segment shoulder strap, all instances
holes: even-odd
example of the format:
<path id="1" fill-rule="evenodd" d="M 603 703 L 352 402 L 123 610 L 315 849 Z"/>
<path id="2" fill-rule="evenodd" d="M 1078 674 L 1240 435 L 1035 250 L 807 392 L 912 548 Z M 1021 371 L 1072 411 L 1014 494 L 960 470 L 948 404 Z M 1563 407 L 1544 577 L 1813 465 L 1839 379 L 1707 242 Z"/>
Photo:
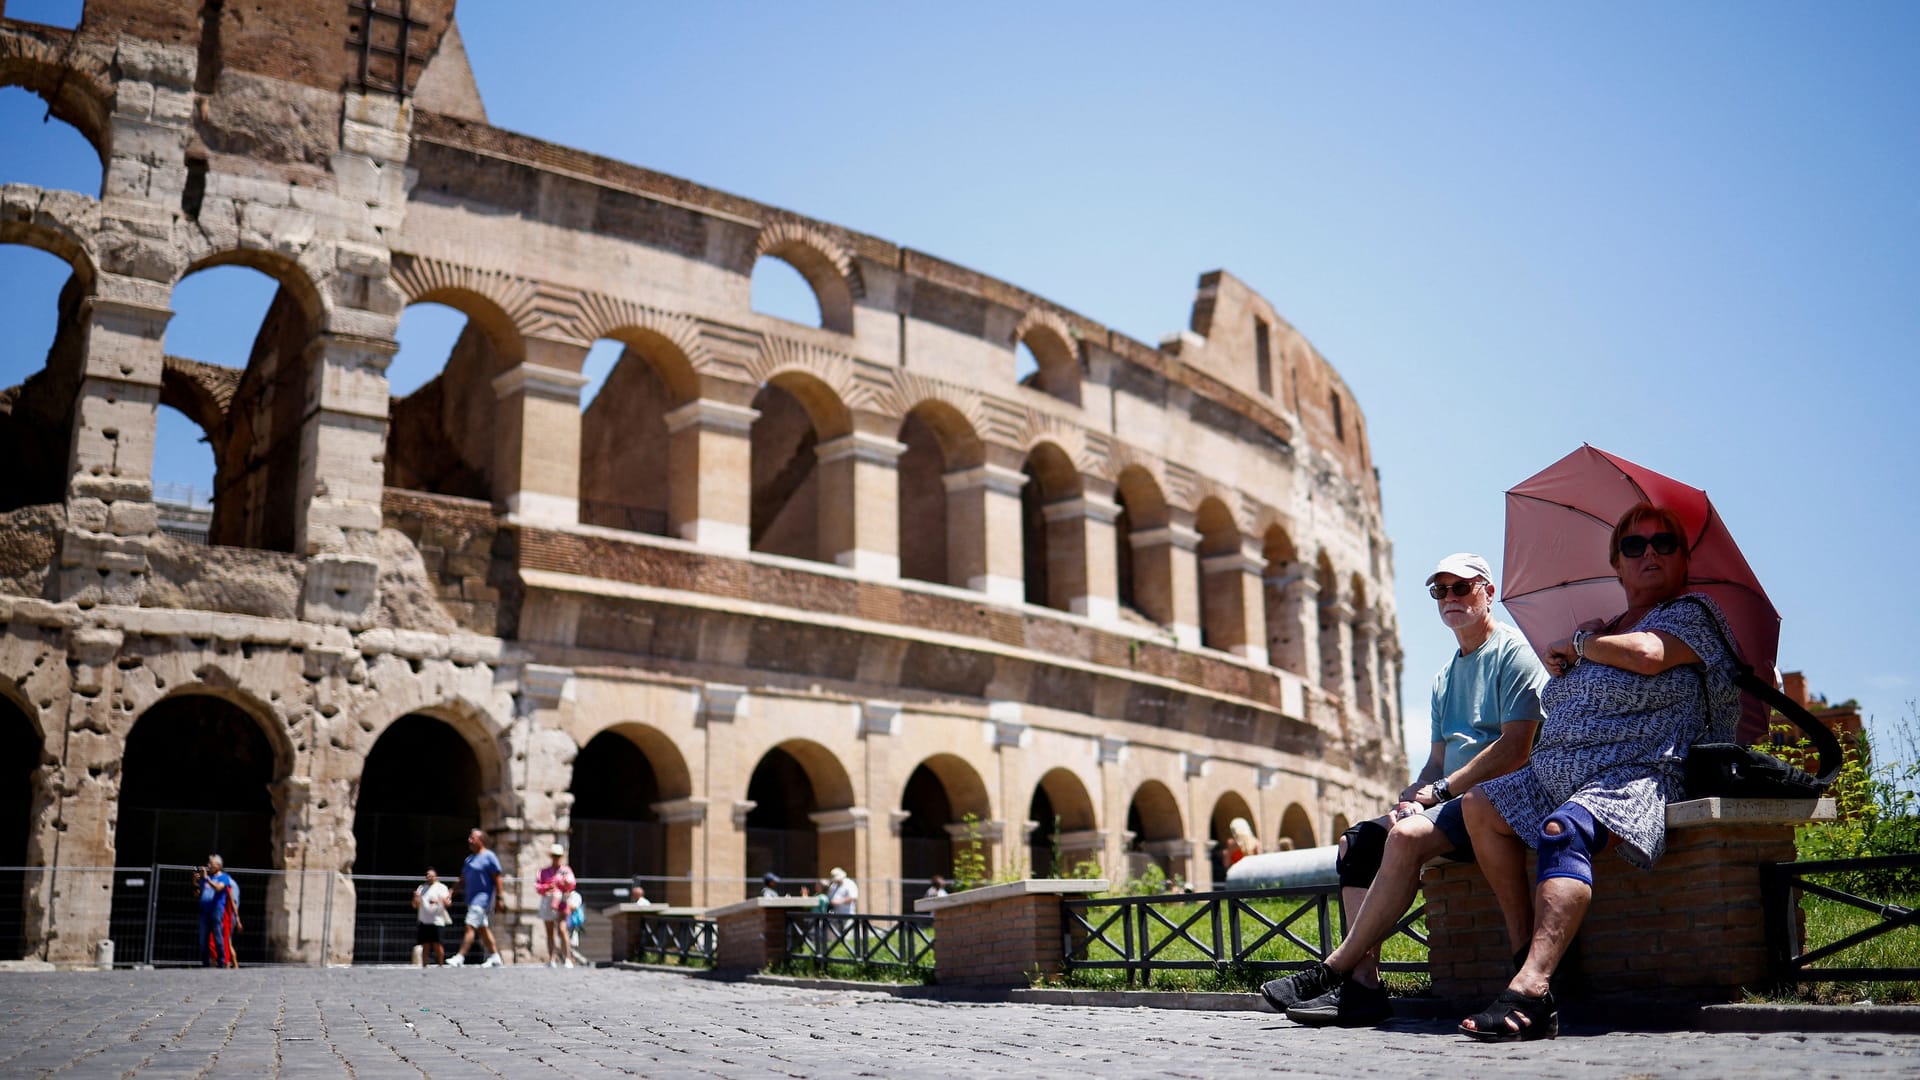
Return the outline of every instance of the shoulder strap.
<path id="1" fill-rule="evenodd" d="M 1758 676 L 1727 640 L 1711 610 L 1696 596 L 1683 596 L 1675 599 L 1690 602 L 1702 610 L 1736 668 L 1735 685 L 1789 719 L 1807 735 L 1817 751 L 1820 767 L 1816 779 L 1823 787 L 1829 785 L 1839 772 L 1843 754 L 1838 740 L 1831 730 L 1803 706 Z"/>

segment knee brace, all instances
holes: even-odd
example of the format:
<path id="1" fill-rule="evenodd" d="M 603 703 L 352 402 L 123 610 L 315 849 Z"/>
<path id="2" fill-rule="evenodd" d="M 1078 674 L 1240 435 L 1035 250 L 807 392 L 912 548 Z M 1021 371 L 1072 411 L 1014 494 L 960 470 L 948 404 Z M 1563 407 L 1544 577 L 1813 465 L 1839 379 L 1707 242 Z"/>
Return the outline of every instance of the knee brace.
<path id="1" fill-rule="evenodd" d="M 1592 858 L 1602 850 L 1610 837 L 1609 831 L 1584 808 L 1569 802 L 1556 810 L 1543 824 L 1537 845 L 1537 883 L 1554 878 L 1571 878 L 1592 886 Z M 1546 827 L 1552 824 L 1560 826 L 1558 833 L 1550 833 Z"/>
<path id="2" fill-rule="evenodd" d="M 1336 858 L 1336 870 L 1342 887 L 1369 888 L 1374 879 L 1382 861 L 1388 830 L 1379 820 L 1367 820 L 1353 826 L 1344 833 L 1345 851 Z"/>

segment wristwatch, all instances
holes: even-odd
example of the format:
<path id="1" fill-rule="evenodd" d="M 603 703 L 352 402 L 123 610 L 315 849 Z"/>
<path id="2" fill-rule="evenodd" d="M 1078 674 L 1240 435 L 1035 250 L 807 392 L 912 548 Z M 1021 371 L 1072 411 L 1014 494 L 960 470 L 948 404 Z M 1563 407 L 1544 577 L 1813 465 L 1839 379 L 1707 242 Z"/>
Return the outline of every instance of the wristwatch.
<path id="1" fill-rule="evenodd" d="M 1430 789 L 1436 800 L 1436 805 L 1450 801 L 1454 796 L 1450 789 L 1448 779 L 1443 777 L 1431 783 Z"/>

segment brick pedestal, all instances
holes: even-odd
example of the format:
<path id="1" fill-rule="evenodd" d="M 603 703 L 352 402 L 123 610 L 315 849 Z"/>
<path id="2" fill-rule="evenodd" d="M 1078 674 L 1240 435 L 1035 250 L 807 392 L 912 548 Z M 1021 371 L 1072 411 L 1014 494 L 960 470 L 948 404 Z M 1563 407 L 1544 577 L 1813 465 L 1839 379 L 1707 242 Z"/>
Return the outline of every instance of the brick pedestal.
<path id="1" fill-rule="evenodd" d="M 786 916 L 789 911 L 811 911 L 815 906 L 817 898 L 803 897 L 752 898 L 726 906 L 711 909 L 707 912 L 716 921 L 716 969 L 730 972 L 758 972 L 778 961 L 784 954 Z"/>
<path id="2" fill-rule="evenodd" d="M 668 904 L 622 903 L 601 909 L 610 927 L 609 961 L 616 963 L 629 960 L 634 943 L 638 940 L 640 919 L 647 914 L 667 911 Z"/>
<path id="3" fill-rule="evenodd" d="M 1104 880 L 1045 880 L 1018 881 L 915 902 L 916 911 L 934 914 L 935 956 L 935 981 L 942 985 L 1025 986 L 1034 972 L 1057 973 L 1062 967 L 1062 932 L 1061 901 L 1065 896 L 1098 893 L 1108 888 Z"/>
<path id="4" fill-rule="evenodd" d="M 1601 998 L 1635 995 L 1673 1002 L 1727 1001 L 1769 980 L 1761 885 L 1761 865 L 1794 860 L 1793 832 L 1798 824 L 1833 817 L 1833 801 L 1701 799 L 1668 806 L 1668 849 L 1652 871 L 1640 871 L 1614 852 L 1596 859 L 1594 900 L 1573 947 L 1585 978 L 1569 992 Z M 1448 862 L 1428 869 L 1423 876 L 1434 993 L 1459 1005 L 1475 1008 L 1496 996 L 1511 978 L 1511 952 L 1498 906 L 1477 866 Z M 1529 878 L 1535 862 L 1529 853 Z"/>

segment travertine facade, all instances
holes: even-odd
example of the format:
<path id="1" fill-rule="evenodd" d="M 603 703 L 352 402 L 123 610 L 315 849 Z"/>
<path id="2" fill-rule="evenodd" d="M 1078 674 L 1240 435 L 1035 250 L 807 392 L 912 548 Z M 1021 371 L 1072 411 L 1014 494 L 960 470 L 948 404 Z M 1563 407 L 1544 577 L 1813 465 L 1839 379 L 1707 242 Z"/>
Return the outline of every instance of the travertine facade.
<path id="1" fill-rule="evenodd" d="M 36 90 L 102 154 L 98 198 L 10 184 L 0 196 L 0 240 L 52 251 L 74 269 L 45 369 L 3 397 L 0 544 L 0 724 L 40 745 L 39 761 L 7 766 L 31 793 L 23 856 L 34 866 L 140 865 L 164 849 L 160 831 L 128 853 L 121 812 L 180 806 L 269 820 L 260 854 L 282 869 L 367 872 L 374 836 L 399 865 L 411 777 L 433 787 L 432 812 L 493 828 L 510 871 L 529 873 L 585 819 L 645 824 L 633 862 L 669 879 L 666 900 L 707 905 L 738 899 L 761 868 L 811 875 L 840 864 L 868 884 L 869 911 L 899 906 L 892 882 L 937 866 L 971 814 L 997 868 L 1095 856 L 1115 875 L 1147 858 L 1204 886 L 1227 818 L 1245 815 L 1268 842 L 1325 843 L 1350 817 L 1375 811 L 1404 778 L 1391 560 L 1361 411 L 1334 370 L 1263 299 L 1223 271 L 1202 276 L 1190 330 L 1152 348 L 1014 287 L 876 237 L 488 126 L 445 0 L 314 0 L 257 7 L 168 0 L 91 0 L 78 30 L 0 23 L 0 83 Z M 244 372 L 163 354 L 172 288 L 186 275 L 218 264 L 256 267 L 281 287 Z M 157 532 L 150 469 L 157 405 L 176 407 L 204 429 L 218 462 L 210 547 Z M 313 918 L 353 909 L 356 884 L 340 875 L 328 890 L 278 888 L 264 900 L 274 953 L 307 960 L 352 952 L 352 921 Z M 390 400 L 385 371 L 402 310 L 422 301 L 457 307 L 470 321 L 437 380 Z M 75 963 L 108 934 L 105 892 L 52 885 L 26 897 L 29 953 Z M 217 806 L 167 787 L 164 761 L 227 717 L 247 762 L 210 762 L 241 791 Z M 756 313 L 749 282 L 759 258 L 788 261 L 815 290 L 819 327 Z M 598 397 L 581 409 L 582 361 L 599 338 L 626 349 Z M 146 749 L 136 728 L 157 709 L 170 743 Z M 1021 343 L 1039 370 L 1016 377 Z"/>

